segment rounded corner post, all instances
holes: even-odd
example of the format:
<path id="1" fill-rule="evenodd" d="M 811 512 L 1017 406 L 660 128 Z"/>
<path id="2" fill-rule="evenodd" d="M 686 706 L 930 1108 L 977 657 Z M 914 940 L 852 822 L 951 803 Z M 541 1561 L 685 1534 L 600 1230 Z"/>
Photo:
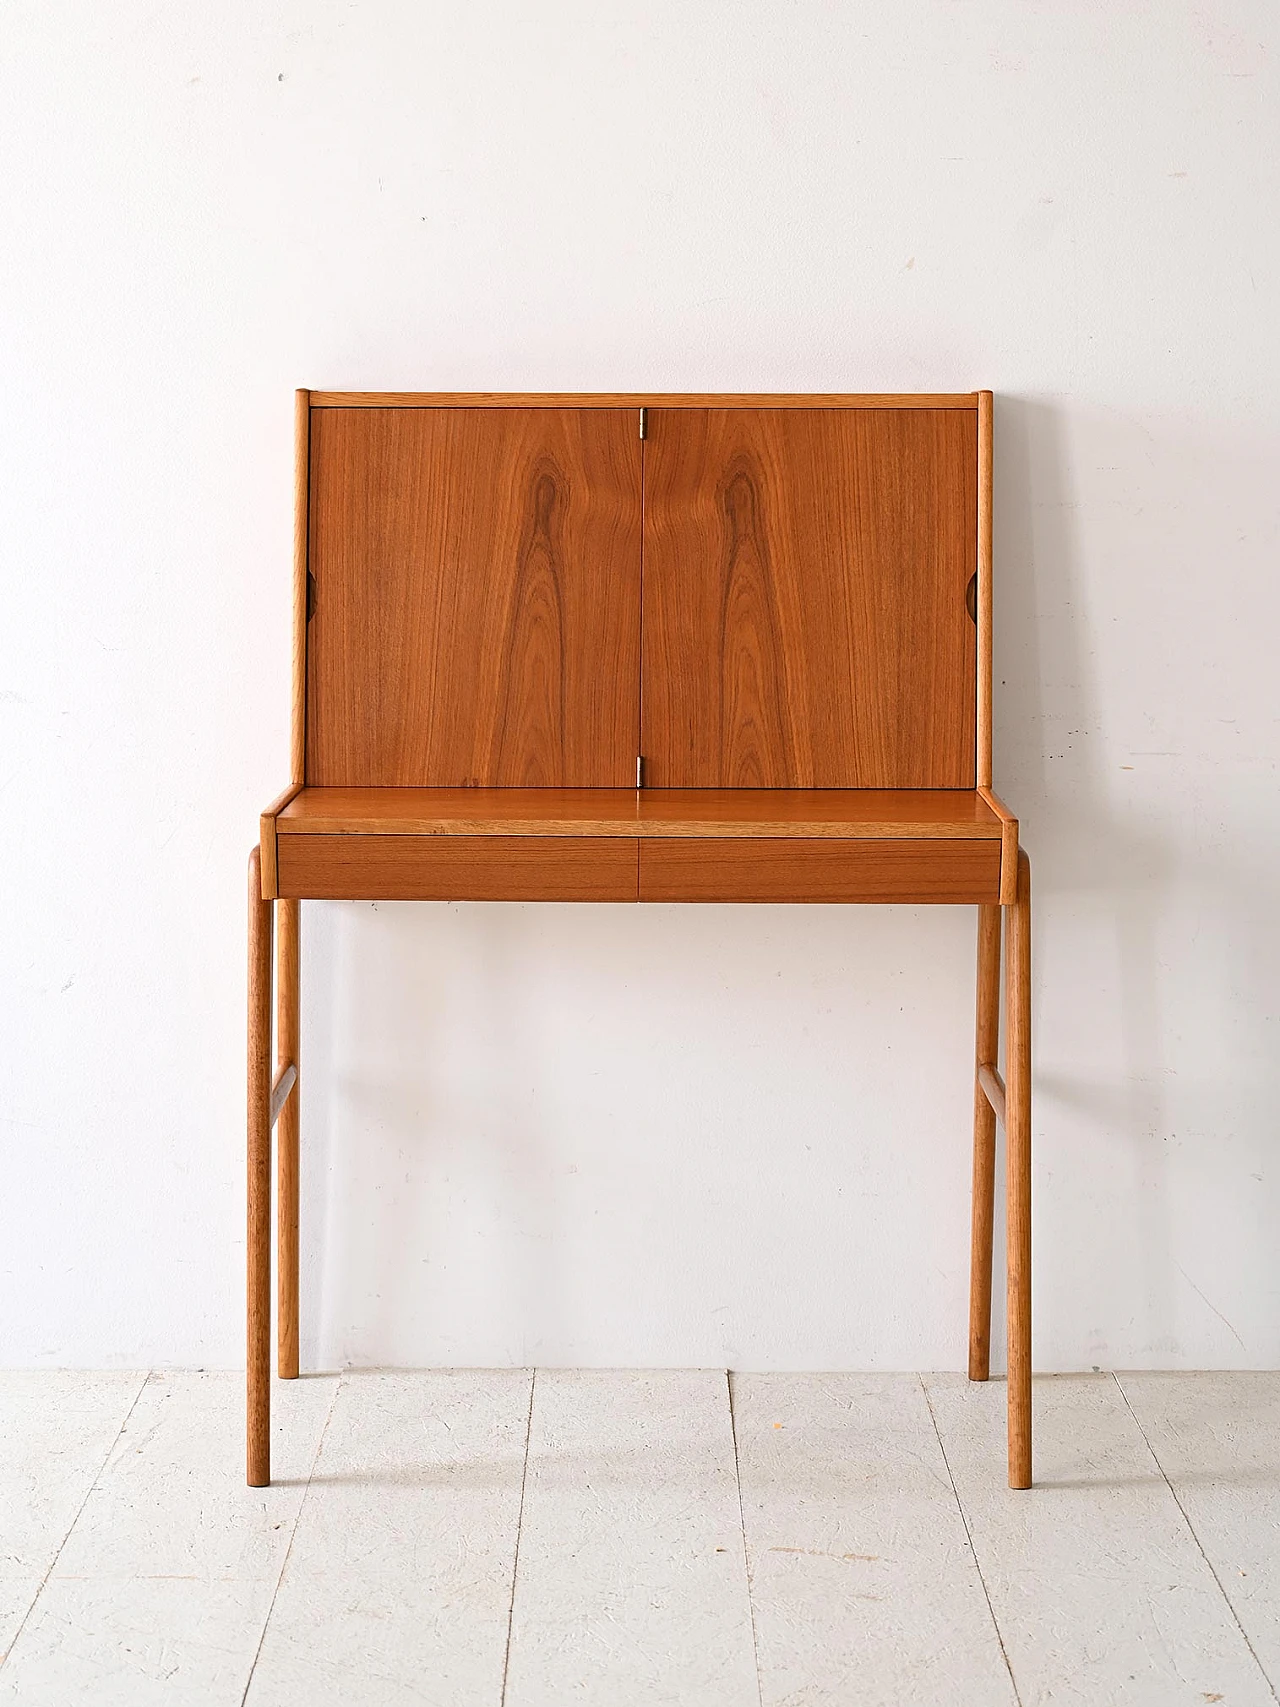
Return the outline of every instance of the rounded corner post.
<path id="1" fill-rule="evenodd" d="M 1024 1490 L 1032 1485 L 1032 1432 L 1031 1215 L 1032 1201 L 1031 1136 L 1031 865 L 1025 848 L 1019 848 L 1017 896 L 1009 911 L 1006 955 L 1006 1146 L 1008 1301 L 1007 1307 L 1008 1365 L 1009 1487 Z"/>
<path id="2" fill-rule="evenodd" d="M 256 846 L 249 856 L 248 877 L 247 1081 L 246 1394 L 247 1483 L 251 1486 L 266 1486 L 270 1480 L 270 1324 L 271 1098 L 272 902 L 261 897 L 261 852 Z"/>

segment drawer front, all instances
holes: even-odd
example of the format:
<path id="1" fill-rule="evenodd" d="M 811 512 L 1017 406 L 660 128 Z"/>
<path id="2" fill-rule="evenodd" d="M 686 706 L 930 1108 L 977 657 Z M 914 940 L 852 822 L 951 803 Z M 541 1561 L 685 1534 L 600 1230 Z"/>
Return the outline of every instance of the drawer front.
<path id="1" fill-rule="evenodd" d="M 637 897 L 637 842 L 630 838 L 351 835 L 347 834 L 281 835 L 277 839 L 279 896 L 291 898 L 546 901 L 635 901 Z"/>
<path id="2" fill-rule="evenodd" d="M 911 903 L 995 903 L 999 894 L 1000 844 L 998 840 L 888 840 L 842 841 L 782 838 L 739 839 L 655 838 L 640 842 L 640 897 L 641 901 Z"/>

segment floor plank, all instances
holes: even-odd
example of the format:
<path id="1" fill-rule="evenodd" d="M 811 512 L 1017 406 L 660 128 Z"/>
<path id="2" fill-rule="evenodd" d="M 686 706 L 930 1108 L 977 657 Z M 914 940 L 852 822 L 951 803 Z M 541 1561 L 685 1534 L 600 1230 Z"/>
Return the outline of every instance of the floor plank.
<path id="1" fill-rule="evenodd" d="M 2 1667 L 12 1644 L 36 1600 L 43 1580 L 40 1575 L 0 1577 L 0 1667 Z"/>
<path id="2" fill-rule="evenodd" d="M 986 1602 L 995 1610 L 1022 1706 L 1124 1702 L 1125 1707 L 1276 1707 L 1280 1616 L 1280 1374 L 1057 1377 L 1036 1381 L 1037 1488 L 1019 1495 L 1004 1488 L 1004 1387 L 948 1377 L 737 1376 L 732 1419 L 722 1373 L 520 1372 L 362 1374 L 275 1386 L 275 1487 L 244 1489 L 241 1376 L 0 1375 L 0 1704 L 215 1707 L 254 1706 L 501 1707 L 530 1707 L 693 1703 L 705 1707 L 873 1707 L 878 1703 L 1011 1703 Z M 745 1517 L 754 1595 L 748 1597 Z"/>
<path id="3" fill-rule="evenodd" d="M 1271 1684 L 1280 1694 L 1280 1372 L 1129 1373 L 1115 1377 L 1142 1429 Z"/>
<path id="4" fill-rule="evenodd" d="M 1126 1707 L 1200 1707 L 1219 1700 L 1227 1707 L 1275 1707 L 1273 1696 L 1117 1386 L 1109 1375 L 1048 1377 L 1035 1381 L 1035 1488 L 1015 1494 L 1005 1487 L 1004 1383 L 971 1384 L 958 1376 L 926 1376 L 926 1386 L 1023 1704 L 1123 1702 Z"/>
<path id="5" fill-rule="evenodd" d="M 140 1372 L 0 1371 L 0 1662 L 14 1639 L 147 1377 Z"/>
<path id="6" fill-rule="evenodd" d="M 98 1707 L 182 1702 L 184 1707 L 239 1707 L 337 1381 L 332 1377 L 277 1384 L 273 1397 L 273 1470 L 279 1481 L 267 1490 L 244 1487 L 243 1376 L 187 1373 L 149 1378 L 84 1505 L 0 1677 L 0 1699 L 29 1703 L 91 1701 Z"/>
<path id="7" fill-rule="evenodd" d="M 0 1678 L 0 1702 L 29 1707 L 69 1707 L 83 1703 L 106 1707 L 240 1707 L 253 1656 L 270 1605 L 272 1585 L 265 1581 L 170 1580 L 154 1577 L 55 1579 L 46 1584 Z"/>
<path id="8" fill-rule="evenodd" d="M 538 1371 L 535 1388 L 506 1697 L 507 1707 L 566 1707 L 567 1703 L 655 1707 L 759 1707 L 726 1378 L 722 1372 Z"/>
<path id="9" fill-rule="evenodd" d="M 895 1707 L 917 1701 L 940 1707 L 1011 1707 L 1016 1697 L 920 1380 L 914 1375 L 735 1375 L 733 1389 L 744 1519 L 757 1638 L 763 1707 Z"/>
<path id="10" fill-rule="evenodd" d="M 42 1576 L 50 1568 L 147 1378 L 140 1372 L 12 1371 L 0 1373 L 0 1578 Z"/>
<path id="11" fill-rule="evenodd" d="M 530 1371 L 355 1372 L 343 1379 L 247 1695 L 248 1707 L 341 1704 L 345 1707 L 499 1707 L 508 1630 L 529 1412 Z"/>

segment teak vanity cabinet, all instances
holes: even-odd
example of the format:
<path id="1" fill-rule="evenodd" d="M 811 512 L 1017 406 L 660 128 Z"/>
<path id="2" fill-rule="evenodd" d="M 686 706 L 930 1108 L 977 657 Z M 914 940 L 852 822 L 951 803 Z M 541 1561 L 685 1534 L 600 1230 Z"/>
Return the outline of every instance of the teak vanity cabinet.
<path id="1" fill-rule="evenodd" d="M 278 1367 L 282 1378 L 298 1375 L 299 901 L 312 898 L 595 901 L 889 902 L 976 904 L 978 940 L 969 1376 L 989 1376 L 996 1117 L 1006 1127 L 1009 1485 L 1030 1486 L 1030 870 L 1014 818 L 991 791 L 991 394 L 863 396 L 508 396 L 298 393 L 291 787 L 266 811 L 250 861 L 248 1096 L 248 1482 L 269 1482 L 272 1130 L 277 1132 Z M 1002 934 L 1005 938 L 1006 1073 L 997 1071 Z"/>

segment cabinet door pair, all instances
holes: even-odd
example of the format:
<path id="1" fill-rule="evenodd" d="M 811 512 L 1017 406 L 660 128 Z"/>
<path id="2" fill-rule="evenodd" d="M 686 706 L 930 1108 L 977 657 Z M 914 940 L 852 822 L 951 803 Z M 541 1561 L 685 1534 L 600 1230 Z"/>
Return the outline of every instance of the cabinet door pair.
<path id="1" fill-rule="evenodd" d="M 638 408 L 499 407 L 324 408 L 312 412 L 308 559 L 313 582 L 307 645 L 307 783 L 324 786 L 634 787 L 639 754 L 647 787 L 974 787 L 975 779 L 975 634 L 968 589 L 976 568 L 976 416 L 968 410 L 919 408 L 649 408 L 642 441 Z"/>

